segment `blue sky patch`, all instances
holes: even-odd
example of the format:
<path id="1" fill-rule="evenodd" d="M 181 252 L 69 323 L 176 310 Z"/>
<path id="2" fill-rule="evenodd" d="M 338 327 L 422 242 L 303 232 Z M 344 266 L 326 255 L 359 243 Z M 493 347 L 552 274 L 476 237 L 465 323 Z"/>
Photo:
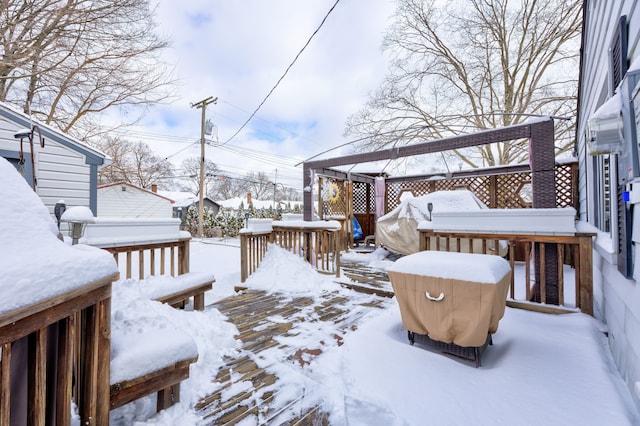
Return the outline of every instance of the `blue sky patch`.
<path id="1" fill-rule="evenodd" d="M 189 22 L 193 27 L 198 28 L 203 26 L 207 24 L 212 21 L 212 15 L 207 13 L 201 12 L 194 14 L 189 14 L 187 17 Z"/>
<path id="2" fill-rule="evenodd" d="M 254 119 L 250 126 L 251 128 L 251 132 L 256 138 L 277 143 L 282 142 L 288 139 L 291 139 L 309 134 L 317 125 L 317 121 L 309 122 L 310 123 L 297 121 L 293 122 L 283 121 L 269 122 L 259 119 Z"/>
<path id="3" fill-rule="evenodd" d="M 169 111 L 167 111 L 162 113 L 162 120 L 165 125 L 170 128 L 174 128 L 180 126 L 181 122 L 176 114 L 173 114 Z"/>

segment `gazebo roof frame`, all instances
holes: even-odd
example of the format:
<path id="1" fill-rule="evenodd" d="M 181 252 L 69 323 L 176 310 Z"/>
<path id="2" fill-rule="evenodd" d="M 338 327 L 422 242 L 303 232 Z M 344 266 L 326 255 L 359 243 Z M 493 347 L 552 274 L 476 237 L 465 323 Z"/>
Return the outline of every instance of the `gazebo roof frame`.
<path id="1" fill-rule="evenodd" d="M 546 208 L 555 207 L 555 199 L 554 168 L 555 162 L 554 125 L 552 117 L 545 117 L 520 124 L 456 136 L 404 146 L 359 154 L 354 154 L 326 159 L 307 161 L 303 163 L 303 185 L 305 189 L 303 196 L 304 212 L 304 219 L 310 221 L 313 215 L 312 171 L 331 176 L 344 176 L 345 172 L 334 170 L 332 167 L 365 163 L 439 152 L 465 148 L 520 139 L 529 139 L 530 154 L 529 165 L 532 173 L 533 207 Z M 353 173 L 351 177 L 359 181 L 368 181 L 374 179 L 369 176 Z"/>

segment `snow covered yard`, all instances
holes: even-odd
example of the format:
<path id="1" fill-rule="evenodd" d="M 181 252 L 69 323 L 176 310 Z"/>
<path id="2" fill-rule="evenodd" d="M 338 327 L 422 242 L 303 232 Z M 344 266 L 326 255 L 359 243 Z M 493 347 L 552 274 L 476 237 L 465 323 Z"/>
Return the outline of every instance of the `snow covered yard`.
<path id="1" fill-rule="evenodd" d="M 193 240 L 191 246 L 191 271 L 215 272 L 215 287 L 207 296 L 205 313 L 177 312 L 186 331 L 201 330 L 193 334 L 202 358 L 191 367 L 191 377 L 182 384 L 182 402 L 151 418 L 153 403 L 146 400 L 123 407 L 112 420 L 112 424 L 216 424 L 192 407 L 202 398 L 221 389 L 213 380 L 228 358 L 244 355 L 277 379 L 270 390 L 295 403 L 272 422 L 277 425 L 316 406 L 332 425 L 506 424 L 593 425 L 632 425 L 640 423 L 640 416 L 613 364 L 601 323 L 584 314 L 549 315 L 508 308 L 490 347 L 482 355 L 482 367 L 476 369 L 469 361 L 433 352 L 417 342 L 414 346 L 409 345 L 395 300 L 357 294 L 334 284 L 331 277 L 318 274 L 298 258 L 280 250 L 272 250 L 259 269 L 245 284 L 251 289 L 282 295 L 292 301 L 296 298 L 307 298 L 312 301 L 296 315 L 298 320 L 285 336 L 273 338 L 280 343 L 255 355 L 244 349 L 232 338 L 240 332 L 210 305 L 234 294 L 233 287 L 240 284 L 238 241 Z M 339 297 L 341 301 L 338 307 L 346 312 L 360 312 L 352 327 L 341 329 L 317 320 L 316 309 L 329 298 Z M 363 264 L 385 269 L 391 262 L 374 254 L 358 254 Z M 252 383 L 235 375 L 234 390 L 242 389 L 251 393 Z M 266 423 L 268 417 L 248 416 L 239 424 L 248 425 Z M 294 347 L 321 350 L 302 353 L 304 362 L 290 356 Z M 366 297 L 380 306 L 362 312 Z M 273 323 L 284 319 L 274 314 L 269 320 Z M 199 317 L 196 323 L 188 316 Z"/>

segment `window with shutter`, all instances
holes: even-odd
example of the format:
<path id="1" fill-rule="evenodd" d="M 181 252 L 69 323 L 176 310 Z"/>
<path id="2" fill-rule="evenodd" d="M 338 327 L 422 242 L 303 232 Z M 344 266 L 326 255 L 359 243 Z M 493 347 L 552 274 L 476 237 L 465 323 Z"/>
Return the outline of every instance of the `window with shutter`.
<path id="1" fill-rule="evenodd" d="M 627 278 L 632 278 L 631 243 L 631 213 L 629 204 L 623 201 L 624 186 L 617 184 L 616 178 L 616 185 L 611 185 L 611 189 L 615 189 L 615 194 L 610 193 L 610 200 L 615 202 L 615 210 L 616 218 L 615 235 L 612 236 L 617 243 L 618 253 L 618 271 Z M 627 72 L 628 66 L 627 53 L 628 47 L 627 43 L 628 31 L 627 20 L 625 14 L 619 18 L 617 27 L 609 50 L 610 54 L 610 68 L 609 72 L 611 84 L 611 94 L 613 94 Z"/>
<path id="2" fill-rule="evenodd" d="M 627 27 L 626 14 L 620 17 L 609 51 L 610 53 L 610 68 L 611 94 L 613 94 L 616 88 L 622 80 L 627 71 L 628 67 L 627 52 L 628 48 L 627 43 Z"/>

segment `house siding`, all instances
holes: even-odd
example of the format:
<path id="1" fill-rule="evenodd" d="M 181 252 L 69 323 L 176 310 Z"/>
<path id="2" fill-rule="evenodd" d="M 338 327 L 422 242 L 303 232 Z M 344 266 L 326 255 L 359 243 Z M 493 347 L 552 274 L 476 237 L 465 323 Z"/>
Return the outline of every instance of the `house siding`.
<path id="1" fill-rule="evenodd" d="M 98 203 L 97 216 L 102 217 L 125 218 L 171 218 L 173 215 L 172 201 L 134 186 L 118 184 L 105 187 L 98 188 Z M 123 185 L 127 190 L 122 191 Z"/>
<path id="2" fill-rule="evenodd" d="M 72 139 L 66 135 L 49 127 L 33 123 L 38 125 L 45 142 L 44 148 L 34 141 L 33 152 L 35 164 L 35 173 L 37 181 L 37 193 L 53 215 L 53 210 L 56 203 L 62 199 L 68 207 L 75 206 L 87 206 L 95 213 L 97 209 L 97 178 L 98 166 L 104 164 L 104 155 Z M 16 131 L 25 128 L 30 128 L 32 124 L 27 116 L 16 111 L 7 105 L 0 103 L 0 156 L 17 159 L 21 142 L 13 137 Z M 31 147 L 25 138 L 23 147 L 25 154 L 31 155 Z"/>
<path id="3" fill-rule="evenodd" d="M 576 133 L 578 142 L 580 207 L 579 213 L 582 220 L 594 223 L 596 198 L 592 181 L 595 175 L 593 160 L 586 152 L 586 136 L 587 122 L 594 112 L 613 94 L 609 72 L 609 51 L 620 16 L 626 15 L 628 24 L 627 56 L 630 64 L 640 57 L 640 8 L 637 1 L 584 1 L 585 16 L 582 53 L 579 116 Z M 631 393 L 636 404 L 640 409 L 640 284 L 637 280 L 640 276 L 640 242 L 632 247 L 635 252 L 633 269 L 634 279 L 626 279 L 618 270 L 616 256 L 608 247 L 617 247 L 604 235 L 600 234 L 595 242 L 596 250 L 593 261 L 594 273 L 594 315 L 606 324 L 609 345 L 615 364 Z M 633 222 L 634 229 L 640 230 L 640 204 L 635 204 Z M 628 184 L 629 189 L 640 189 L 640 178 L 635 177 Z M 635 147 L 638 141 L 625 141 Z"/>

